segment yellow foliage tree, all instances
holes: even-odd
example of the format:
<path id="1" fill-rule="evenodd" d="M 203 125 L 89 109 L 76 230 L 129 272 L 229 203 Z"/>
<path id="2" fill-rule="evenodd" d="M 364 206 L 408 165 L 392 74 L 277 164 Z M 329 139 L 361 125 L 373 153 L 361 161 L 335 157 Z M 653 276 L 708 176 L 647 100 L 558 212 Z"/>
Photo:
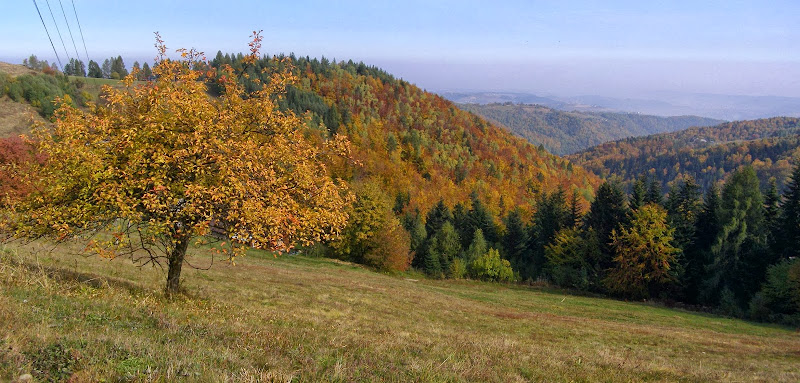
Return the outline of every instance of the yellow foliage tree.
<path id="1" fill-rule="evenodd" d="M 224 91 L 219 98 L 209 97 L 203 80 L 205 63 L 201 53 L 180 49 L 181 60 L 168 60 L 164 43 L 156 33 L 159 58 L 153 70 L 154 82 L 134 83 L 135 73 L 125 77 L 123 89 L 105 88 L 106 102 L 83 111 L 62 103 L 52 129 L 41 127 L 34 132 L 36 149 L 47 156 L 48 161 L 29 176 L 33 192 L 10 213 L 17 237 L 68 239 L 101 232 L 109 239 L 89 241 L 89 248 L 108 258 L 127 254 L 140 264 L 168 264 L 166 294 L 177 293 L 187 248 L 193 238 L 211 235 L 224 238 L 219 249 L 230 260 L 248 247 L 285 251 L 298 244 L 334 238 L 348 222 L 345 209 L 353 198 L 343 182 L 330 178 L 324 157 L 348 152 L 348 142 L 338 137 L 321 146 L 312 145 L 302 134 L 303 121 L 291 112 L 279 110 L 276 100 L 294 78 L 287 72 L 277 72 L 254 92 L 246 93 L 229 66 L 220 80 Z M 247 62 L 253 64 L 258 57 L 261 37 L 255 32 Z"/>
<path id="2" fill-rule="evenodd" d="M 619 233 L 612 231 L 612 245 L 615 251 L 614 261 L 615 265 L 609 272 L 605 282 L 610 291 L 634 299 L 650 298 L 650 292 L 655 287 L 675 281 L 675 277 L 672 273 L 672 266 L 676 261 L 676 257 L 680 250 L 672 245 L 674 229 L 667 224 L 667 215 L 665 210 L 656 204 L 647 204 L 635 211 L 629 228 L 622 228 Z"/>

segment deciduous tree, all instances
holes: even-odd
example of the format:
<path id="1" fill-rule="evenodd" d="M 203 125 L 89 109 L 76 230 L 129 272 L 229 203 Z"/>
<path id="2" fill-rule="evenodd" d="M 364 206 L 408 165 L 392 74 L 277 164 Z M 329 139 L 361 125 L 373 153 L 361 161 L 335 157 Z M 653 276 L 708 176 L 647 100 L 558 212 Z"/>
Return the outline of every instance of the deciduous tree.
<path id="1" fill-rule="evenodd" d="M 202 56 L 192 50 L 179 50 L 182 60 L 166 59 L 166 47 L 157 35 L 159 55 L 155 81 L 137 85 L 129 75 L 120 89 L 105 87 L 107 102 L 84 111 L 63 103 L 57 112 L 53 128 L 40 127 L 36 131 L 36 150 L 47 155 L 50 160 L 28 176 L 34 191 L 6 217 L 14 223 L 17 236 L 63 240 L 101 232 L 108 233 L 108 240 L 94 239 L 86 247 L 107 258 L 128 254 L 139 264 L 155 263 L 167 265 L 167 295 L 179 291 L 181 269 L 192 238 L 214 234 L 226 237 L 227 245 L 219 249 L 231 258 L 249 247 L 286 251 L 296 244 L 325 240 L 338 234 L 348 220 L 344 209 L 352 199 L 343 183 L 330 178 L 325 163 L 326 152 L 343 153 L 347 142 L 332 140 L 323 148 L 311 144 L 303 135 L 301 118 L 278 108 L 275 99 L 294 78 L 286 72 L 275 72 L 270 81 L 246 96 L 232 69 L 227 67 L 223 78 L 224 92 L 218 99 L 207 95 L 201 72 L 193 69 Z M 255 33 L 248 62 L 256 61 L 261 37 Z"/>
<path id="2" fill-rule="evenodd" d="M 675 255 L 680 251 L 671 244 L 674 230 L 667 223 L 667 214 L 662 208 L 654 204 L 646 204 L 634 212 L 629 228 L 623 228 L 612 233 L 612 245 L 615 251 L 614 265 L 604 282 L 610 291 L 634 299 L 649 298 L 659 286 L 674 281 L 674 277 L 670 272 L 675 261 Z"/>

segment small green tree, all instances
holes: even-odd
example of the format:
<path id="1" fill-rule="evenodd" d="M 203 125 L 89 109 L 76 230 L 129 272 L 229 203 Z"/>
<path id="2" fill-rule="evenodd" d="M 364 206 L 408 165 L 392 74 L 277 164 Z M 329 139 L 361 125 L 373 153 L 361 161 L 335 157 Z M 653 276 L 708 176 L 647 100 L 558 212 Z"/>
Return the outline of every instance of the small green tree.
<path id="1" fill-rule="evenodd" d="M 496 282 L 510 282 L 514 280 L 514 274 L 509 262 L 501 258 L 499 252 L 494 249 L 490 249 L 487 253 L 479 257 L 470 263 L 469 268 L 470 277 L 481 280 Z"/>
<path id="2" fill-rule="evenodd" d="M 487 252 L 488 250 L 488 246 L 484 238 L 483 233 L 481 229 L 476 229 L 473 235 L 473 239 L 465 254 L 465 258 L 468 263 L 470 263 Z"/>
<path id="3" fill-rule="evenodd" d="M 594 275 L 594 271 L 590 262 L 598 248 L 597 244 L 592 241 L 594 235 L 584 239 L 577 229 L 563 229 L 557 233 L 552 243 L 548 245 L 545 250 L 546 261 L 545 274 L 552 282 L 559 286 L 586 290 L 590 288 Z"/>

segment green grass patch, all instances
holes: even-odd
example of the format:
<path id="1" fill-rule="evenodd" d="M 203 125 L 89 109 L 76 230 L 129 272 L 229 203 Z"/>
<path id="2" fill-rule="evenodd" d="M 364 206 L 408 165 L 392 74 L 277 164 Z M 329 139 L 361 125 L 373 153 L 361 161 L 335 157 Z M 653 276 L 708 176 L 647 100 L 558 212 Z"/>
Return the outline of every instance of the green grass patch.
<path id="1" fill-rule="evenodd" d="M 104 260 L 71 253 L 80 246 L 66 246 L 50 252 L 31 244 L 27 247 L 9 246 L 0 258 L 0 381 L 12 380 L 27 372 L 41 380 L 102 381 L 430 381 L 800 381 L 800 335 L 796 330 L 643 304 L 572 295 L 559 290 L 467 281 L 440 281 L 420 278 L 418 274 L 387 275 L 335 260 L 254 251 L 236 261 L 236 266 L 218 262 L 209 270 L 184 269 L 186 294 L 170 301 L 162 296 L 165 271 L 153 267 L 137 268 L 128 259 Z M 195 248 L 189 253 L 192 264 L 207 265 L 211 259 L 207 248 Z"/>

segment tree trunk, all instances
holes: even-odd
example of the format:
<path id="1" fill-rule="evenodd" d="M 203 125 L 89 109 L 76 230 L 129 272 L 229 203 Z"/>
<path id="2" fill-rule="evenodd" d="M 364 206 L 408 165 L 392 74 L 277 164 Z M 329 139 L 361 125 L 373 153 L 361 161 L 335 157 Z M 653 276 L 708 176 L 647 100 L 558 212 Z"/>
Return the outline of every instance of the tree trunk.
<path id="1" fill-rule="evenodd" d="M 180 279 L 181 269 L 189 242 L 189 236 L 182 236 L 178 241 L 169 257 L 169 263 L 166 288 L 165 292 L 168 297 L 179 292 L 180 284 Z"/>

